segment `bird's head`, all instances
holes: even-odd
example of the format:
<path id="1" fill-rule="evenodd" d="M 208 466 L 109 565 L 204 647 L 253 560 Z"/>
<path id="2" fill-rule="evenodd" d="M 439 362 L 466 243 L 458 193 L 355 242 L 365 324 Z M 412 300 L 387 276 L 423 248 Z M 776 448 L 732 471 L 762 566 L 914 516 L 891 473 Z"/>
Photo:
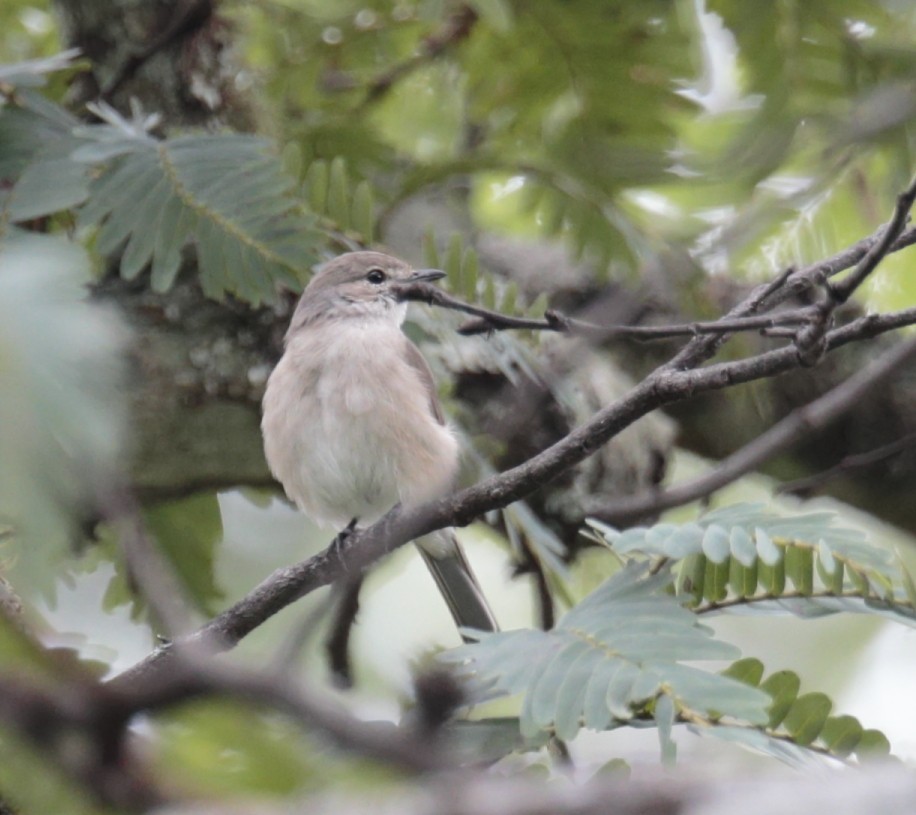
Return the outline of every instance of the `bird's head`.
<path id="1" fill-rule="evenodd" d="M 417 270 L 403 260 L 383 253 L 371 251 L 360 251 L 341 255 L 322 266 L 305 288 L 290 327 L 290 331 L 320 319 L 329 318 L 335 319 L 368 317 L 389 318 L 399 324 L 404 320 L 406 305 L 395 284 L 434 281 L 445 276 L 443 272 L 429 269 Z"/>

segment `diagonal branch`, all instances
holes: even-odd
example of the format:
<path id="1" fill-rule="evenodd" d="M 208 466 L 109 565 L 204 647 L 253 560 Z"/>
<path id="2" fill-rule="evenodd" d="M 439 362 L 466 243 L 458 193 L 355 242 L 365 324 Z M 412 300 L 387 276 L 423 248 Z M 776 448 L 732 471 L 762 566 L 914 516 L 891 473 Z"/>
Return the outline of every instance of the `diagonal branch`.
<path id="1" fill-rule="evenodd" d="M 869 467 L 894 457 L 916 444 L 916 432 L 910 432 L 890 443 L 863 453 L 849 455 L 840 460 L 835 466 L 807 477 L 783 483 L 776 487 L 776 494 L 789 494 L 806 497 L 830 481 L 861 468 Z"/>
<path id="2" fill-rule="evenodd" d="M 671 370 L 670 363 L 657 368 L 627 394 L 598 412 L 590 421 L 524 463 L 463 490 L 408 511 L 396 507 L 374 525 L 354 532 L 339 546 L 333 546 L 300 563 L 277 570 L 241 600 L 178 643 L 220 650 L 229 650 L 270 617 L 298 599 L 376 561 L 407 542 L 446 526 L 464 526 L 489 510 L 501 508 L 524 497 L 588 457 L 613 436 L 654 409 L 708 391 L 716 390 L 782 373 L 799 367 L 801 363 L 795 346 L 786 346 L 748 359 L 721 363 L 690 371 Z M 128 685 L 168 668 L 170 649 L 161 648 L 110 681 L 117 686 Z M 828 349 L 850 341 L 856 336 L 847 326 L 827 334 Z M 874 336 L 875 328 L 860 320 L 859 336 Z M 842 343 L 833 343 L 834 336 L 841 335 Z"/>
<path id="3" fill-rule="evenodd" d="M 850 409 L 871 390 L 884 382 L 906 362 L 916 356 L 916 339 L 911 339 L 887 351 L 870 365 L 808 405 L 794 411 L 753 441 L 718 463 L 712 472 L 689 482 L 661 491 L 649 491 L 622 498 L 589 502 L 583 508 L 588 515 L 617 524 L 624 524 L 637 518 L 704 498 L 755 469 L 761 464 L 803 439 L 806 435 L 824 428 Z"/>

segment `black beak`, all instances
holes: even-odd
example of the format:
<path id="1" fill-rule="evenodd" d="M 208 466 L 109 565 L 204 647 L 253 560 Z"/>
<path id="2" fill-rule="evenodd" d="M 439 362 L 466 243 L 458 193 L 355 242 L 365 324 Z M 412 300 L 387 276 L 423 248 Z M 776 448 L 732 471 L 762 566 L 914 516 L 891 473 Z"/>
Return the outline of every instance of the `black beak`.
<path id="1" fill-rule="evenodd" d="M 446 273 L 443 271 L 435 269 L 423 269 L 419 270 L 415 270 L 413 274 L 406 278 L 405 281 L 410 283 L 417 282 L 432 282 L 446 277 Z"/>

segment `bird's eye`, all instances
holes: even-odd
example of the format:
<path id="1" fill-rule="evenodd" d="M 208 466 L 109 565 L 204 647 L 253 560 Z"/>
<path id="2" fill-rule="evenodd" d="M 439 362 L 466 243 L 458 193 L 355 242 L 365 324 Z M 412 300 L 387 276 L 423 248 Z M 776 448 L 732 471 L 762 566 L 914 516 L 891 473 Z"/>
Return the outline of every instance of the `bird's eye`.
<path id="1" fill-rule="evenodd" d="M 375 267 L 369 271 L 366 276 L 366 280 L 373 284 L 377 285 L 383 283 L 386 279 L 386 275 L 384 271 Z"/>

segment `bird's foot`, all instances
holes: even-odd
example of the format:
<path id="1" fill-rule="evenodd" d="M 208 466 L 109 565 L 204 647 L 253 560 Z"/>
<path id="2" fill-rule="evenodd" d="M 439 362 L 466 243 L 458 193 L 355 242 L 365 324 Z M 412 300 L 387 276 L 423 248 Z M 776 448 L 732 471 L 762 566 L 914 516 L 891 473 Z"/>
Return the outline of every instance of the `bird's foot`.
<path id="1" fill-rule="evenodd" d="M 358 519 L 354 517 L 345 528 L 341 530 L 331 543 L 329 548 L 337 557 L 341 565 L 347 571 L 348 569 L 344 549 L 345 543 L 355 530 Z"/>

